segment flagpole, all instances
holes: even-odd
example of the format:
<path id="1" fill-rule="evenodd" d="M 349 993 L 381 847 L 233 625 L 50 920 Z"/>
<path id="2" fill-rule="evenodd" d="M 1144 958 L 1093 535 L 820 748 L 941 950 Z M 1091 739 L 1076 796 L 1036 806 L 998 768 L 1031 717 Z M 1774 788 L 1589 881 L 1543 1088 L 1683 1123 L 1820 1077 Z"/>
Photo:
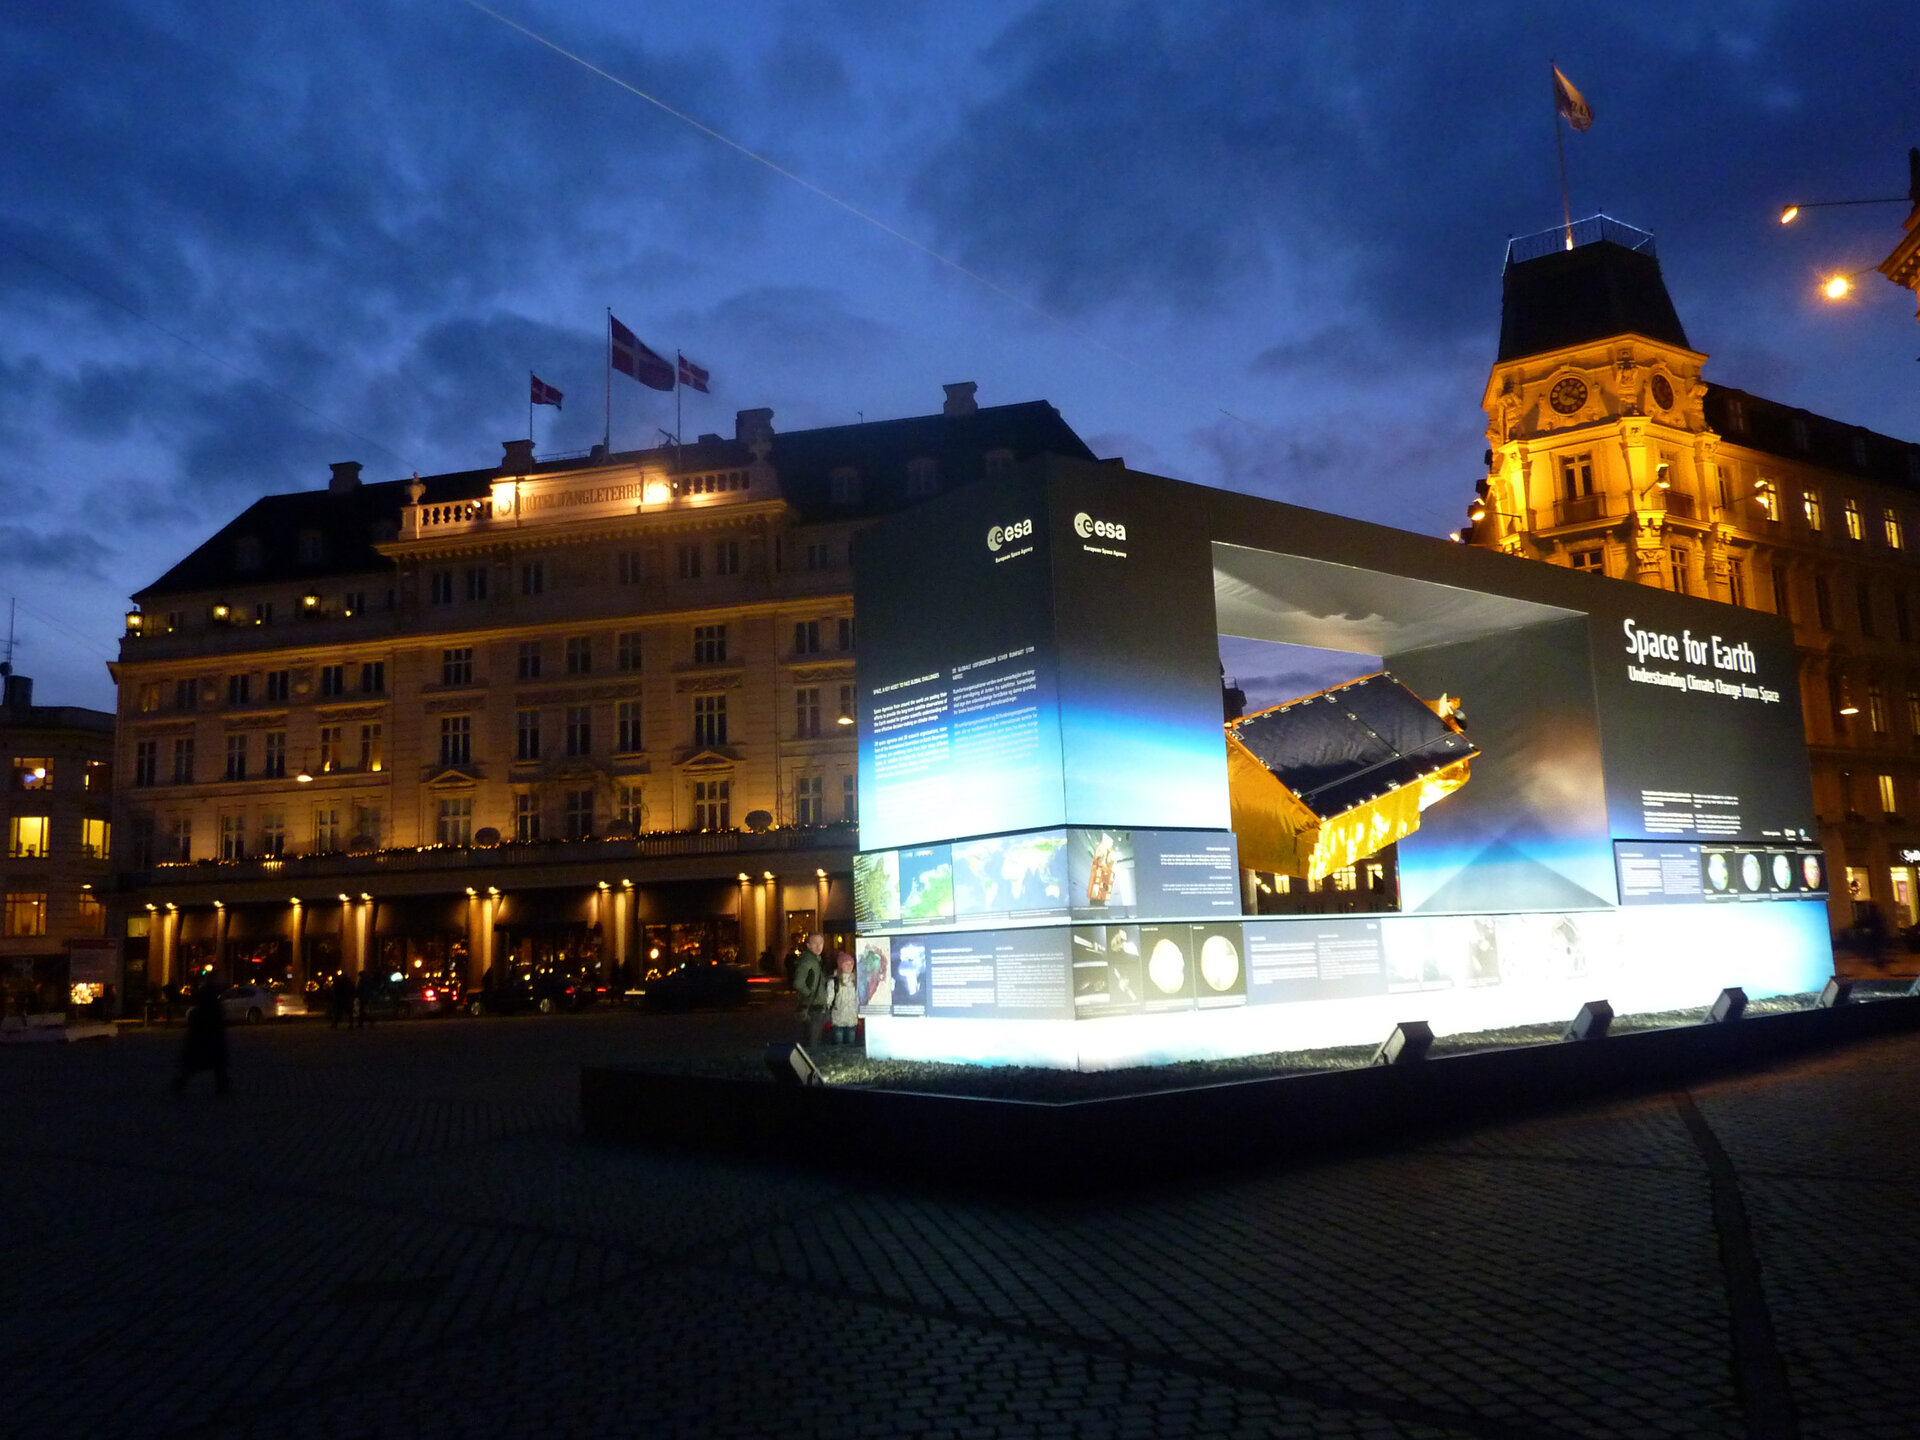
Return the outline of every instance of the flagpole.
<path id="1" fill-rule="evenodd" d="M 607 320 L 605 354 L 606 410 L 605 430 L 603 444 L 604 458 L 610 461 L 612 456 L 611 443 L 611 313 L 609 305 L 606 311 Z"/>
<path id="2" fill-rule="evenodd" d="M 1559 164 L 1559 174 L 1562 192 L 1566 247 L 1569 251 L 1574 248 L 1564 154 L 1564 135 L 1561 120 L 1557 75 L 1557 60 L 1550 58 L 1550 88 L 1553 98 L 1553 120 Z"/>
<path id="3" fill-rule="evenodd" d="M 675 440 L 676 444 L 676 469 L 684 469 L 683 459 L 681 451 L 682 443 L 682 415 L 680 378 L 682 361 L 682 354 L 676 348 L 675 380 L 676 414 Z"/>
<path id="4" fill-rule="evenodd" d="M 529 393 L 528 416 L 528 437 L 531 444 L 534 435 L 533 426 L 533 402 L 532 398 L 533 390 L 533 372 L 529 371 Z"/>

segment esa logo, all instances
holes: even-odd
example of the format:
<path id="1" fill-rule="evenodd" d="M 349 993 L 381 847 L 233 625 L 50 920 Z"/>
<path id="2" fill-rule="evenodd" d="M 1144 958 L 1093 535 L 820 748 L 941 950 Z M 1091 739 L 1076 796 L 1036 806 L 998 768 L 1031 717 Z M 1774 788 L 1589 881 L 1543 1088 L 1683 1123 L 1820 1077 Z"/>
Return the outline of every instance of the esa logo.
<path id="1" fill-rule="evenodd" d="M 1031 536 L 1033 532 L 1033 522 L 1030 517 L 1002 526 L 992 526 L 987 533 L 987 547 L 990 552 L 999 552 L 1005 545 Z"/>
<path id="2" fill-rule="evenodd" d="M 1117 541 L 1125 541 L 1127 537 L 1125 526 L 1119 523 L 1093 519 L 1087 512 L 1079 512 L 1074 516 L 1073 527 L 1076 534 L 1083 539 L 1095 537 Z"/>

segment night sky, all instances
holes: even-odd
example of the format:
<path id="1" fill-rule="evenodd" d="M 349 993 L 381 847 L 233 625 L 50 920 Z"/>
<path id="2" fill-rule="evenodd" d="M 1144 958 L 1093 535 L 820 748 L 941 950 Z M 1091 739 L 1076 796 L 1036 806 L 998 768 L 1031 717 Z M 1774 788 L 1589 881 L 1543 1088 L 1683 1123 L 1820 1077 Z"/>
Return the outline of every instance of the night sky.
<path id="1" fill-rule="evenodd" d="M 713 371 L 712 397 L 690 396 L 683 430 L 731 433 L 735 409 L 771 405 L 781 430 L 935 411 L 943 382 L 974 379 L 983 405 L 1047 398 L 1098 452 L 1149 470 L 1443 534 L 1460 524 L 1485 448 L 1479 399 L 1495 346 L 1504 242 L 1559 221 L 1548 56 L 1586 93 L 1596 123 L 1566 142 L 1572 204 L 1655 232 L 1669 287 L 1710 378 L 1906 438 L 1920 438 L 1913 296 L 1869 275 L 1851 304 L 1820 302 L 1815 279 L 1877 262 L 1898 238 L 1901 206 L 1817 210 L 1786 230 L 1774 218 L 1785 201 L 1903 194 L 1908 145 L 1920 143 L 1920 15 L 1911 4 L 1577 6 L 964 3 L 826 0 L 804 5 L 500 1 L 501 12 L 924 244 L 917 250 L 460 0 L 336 4 L 67 0 L 0 19 L 0 596 L 20 600 L 18 663 L 44 704 L 112 705 L 108 673 L 127 599 L 259 494 L 324 485 L 330 461 L 359 459 L 372 480 L 487 466 L 526 428 L 528 370 L 566 392 L 565 410 L 535 412 L 540 451 L 585 449 L 603 430 L 605 307 L 659 351 L 680 349 Z M 638 447 L 673 422 L 673 400 L 615 377 L 614 444 Z"/>

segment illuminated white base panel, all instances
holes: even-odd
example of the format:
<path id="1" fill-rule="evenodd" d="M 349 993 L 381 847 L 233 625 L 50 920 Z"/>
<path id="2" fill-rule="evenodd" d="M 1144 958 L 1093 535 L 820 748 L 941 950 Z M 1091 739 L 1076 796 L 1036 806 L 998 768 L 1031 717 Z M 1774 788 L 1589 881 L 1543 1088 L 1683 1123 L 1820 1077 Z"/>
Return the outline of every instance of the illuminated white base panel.
<path id="1" fill-rule="evenodd" d="M 1557 915 L 1379 916 L 1391 979 L 1385 994 L 1086 1018 L 1022 1019 L 873 1015 L 867 1018 L 867 1053 L 874 1058 L 1095 1070 L 1378 1043 L 1401 1021 L 1424 1020 L 1440 1035 L 1568 1020 L 1589 1000 L 1605 999 L 1621 1014 L 1707 1007 L 1723 987 L 1741 986 L 1752 999 L 1819 990 L 1833 970 L 1826 904 L 1812 901 L 1655 906 Z"/>

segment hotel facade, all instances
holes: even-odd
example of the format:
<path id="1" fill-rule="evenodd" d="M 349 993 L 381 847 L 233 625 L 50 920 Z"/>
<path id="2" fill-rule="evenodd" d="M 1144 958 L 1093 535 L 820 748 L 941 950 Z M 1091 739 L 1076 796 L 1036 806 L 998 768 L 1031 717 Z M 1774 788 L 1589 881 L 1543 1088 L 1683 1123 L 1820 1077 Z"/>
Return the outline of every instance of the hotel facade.
<path id="1" fill-rule="evenodd" d="M 1873 902 L 1889 926 L 1913 926 L 1920 864 L 1920 562 L 1920 445 L 1707 381 L 1706 354 L 1691 347 L 1662 279 L 1651 236 L 1602 217 L 1574 225 L 1571 247 L 1560 229 L 1511 243 L 1505 272 L 1500 347 L 1482 400 L 1488 423 L 1487 471 L 1460 538 L 1479 547 L 1779 614 L 1793 624 L 1820 837 L 1833 875 L 1829 919 L 1836 932 L 1857 922 L 1855 902 Z"/>
<path id="2" fill-rule="evenodd" d="M 367 968 L 475 985 L 497 967 L 556 971 L 605 984 L 692 956 L 761 964 L 810 930 L 851 931 L 850 865 L 859 811 L 850 538 L 870 520 L 1045 453 L 1092 458 L 1085 445 L 1045 402 L 980 408 L 971 383 L 950 386 L 938 415 L 776 434 L 771 410 L 740 411 L 734 435 L 646 451 L 537 460 L 528 441 L 508 441 L 495 468 L 371 484 L 340 463 L 326 488 L 263 497 L 135 598 L 118 662 L 116 864 L 127 973 L 159 987 L 201 975 L 307 986 Z"/>

